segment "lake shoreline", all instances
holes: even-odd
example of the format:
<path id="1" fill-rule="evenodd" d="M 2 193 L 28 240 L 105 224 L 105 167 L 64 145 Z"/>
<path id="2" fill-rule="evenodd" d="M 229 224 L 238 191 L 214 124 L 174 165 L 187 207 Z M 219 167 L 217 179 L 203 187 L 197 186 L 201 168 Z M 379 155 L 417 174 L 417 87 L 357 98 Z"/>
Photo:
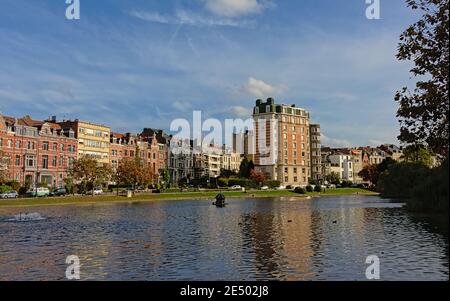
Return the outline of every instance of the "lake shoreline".
<path id="1" fill-rule="evenodd" d="M 205 192 L 186 192 L 164 193 L 139 194 L 129 198 L 122 196 L 113 195 L 91 196 L 71 196 L 63 197 L 41 198 L 20 199 L 10 200 L 0 200 L 0 208 L 20 208 L 44 206 L 88 205 L 101 204 L 130 203 L 158 201 L 168 201 L 199 200 L 213 200 L 218 191 L 210 192 Z M 342 188 L 338 189 L 329 189 L 322 193 L 315 192 L 304 194 L 298 194 L 289 190 L 276 191 L 278 190 L 264 191 L 249 191 L 245 192 L 229 191 L 223 192 L 227 198 L 259 198 L 288 197 L 301 198 L 329 196 L 358 195 L 379 195 L 378 193 L 363 189 L 355 188 Z"/>

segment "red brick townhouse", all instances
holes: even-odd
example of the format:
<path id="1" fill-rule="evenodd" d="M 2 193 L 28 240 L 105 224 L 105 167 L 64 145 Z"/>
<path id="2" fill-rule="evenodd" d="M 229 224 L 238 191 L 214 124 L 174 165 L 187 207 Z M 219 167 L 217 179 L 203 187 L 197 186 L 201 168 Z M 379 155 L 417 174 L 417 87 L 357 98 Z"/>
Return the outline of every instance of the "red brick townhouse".
<path id="1" fill-rule="evenodd" d="M 72 163 L 77 158 L 77 142 L 74 132 L 70 130 L 65 131 L 58 125 L 54 119 L 42 121 L 34 120 L 29 117 L 17 118 L 0 115 L 0 150 L 4 159 L 5 163 L 3 167 L 6 171 L 7 176 L 9 180 L 15 180 L 21 183 L 34 187 L 41 183 L 45 183 L 50 187 L 63 187 L 65 178 Z"/>

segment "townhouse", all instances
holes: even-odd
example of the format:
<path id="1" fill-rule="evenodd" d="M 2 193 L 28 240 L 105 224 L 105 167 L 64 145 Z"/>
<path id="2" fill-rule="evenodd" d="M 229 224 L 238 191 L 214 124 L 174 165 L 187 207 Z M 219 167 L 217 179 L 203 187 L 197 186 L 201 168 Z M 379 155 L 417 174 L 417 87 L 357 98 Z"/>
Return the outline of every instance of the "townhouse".
<path id="1" fill-rule="evenodd" d="M 57 123 L 55 116 L 44 121 L 34 120 L 30 117 L 17 118 L 0 115 L 0 149 L 5 159 L 3 167 L 7 174 L 9 179 L 21 183 L 29 188 L 38 186 L 44 184 L 50 187 L 58 188 L 64 186 L 64 181 L 67 176 L 73 162 L 77 157 L 77 149 L 78 145 L 74 130 L 68 129 L 64 129 Z"/>

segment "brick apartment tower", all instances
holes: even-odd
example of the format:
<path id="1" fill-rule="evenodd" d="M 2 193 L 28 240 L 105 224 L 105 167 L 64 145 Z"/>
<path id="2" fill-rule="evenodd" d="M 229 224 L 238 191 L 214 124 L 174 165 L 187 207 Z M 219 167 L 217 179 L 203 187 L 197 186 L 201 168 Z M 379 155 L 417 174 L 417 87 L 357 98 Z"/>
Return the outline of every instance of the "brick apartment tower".
<path id="1" fill-rule="evenodd" d="M 280 181 L 282 185 L 302 186 L 307 185 L 311 176 L 311 149 L 310 118 L 309 113 L 305 110 L 292 105 L 276 104 L 273 98 L 268 98 L 265 102 L 259 99 L 257 100 L 253 112 L 255 139 L 255 169 L 266 174 L 267 178 Z M 314 125 L 314 130 L 321 127 L 318 125 Z"/>

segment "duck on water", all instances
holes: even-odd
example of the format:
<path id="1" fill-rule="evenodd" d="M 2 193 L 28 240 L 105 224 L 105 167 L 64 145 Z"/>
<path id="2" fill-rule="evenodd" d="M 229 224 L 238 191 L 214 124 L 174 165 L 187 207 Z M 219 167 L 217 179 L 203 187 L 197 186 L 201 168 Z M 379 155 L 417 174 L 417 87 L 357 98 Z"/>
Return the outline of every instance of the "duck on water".
<path id="1" fill-rule="evenodd" d="M 215 203 L 214 201 L 213 204 L 214 205 L 218 207 L 225 207 L 226 203 L 225 202 L 225 197 L 223 193 L 221 191 L 220 193 L 216 195 L 215 199 Z"/>

